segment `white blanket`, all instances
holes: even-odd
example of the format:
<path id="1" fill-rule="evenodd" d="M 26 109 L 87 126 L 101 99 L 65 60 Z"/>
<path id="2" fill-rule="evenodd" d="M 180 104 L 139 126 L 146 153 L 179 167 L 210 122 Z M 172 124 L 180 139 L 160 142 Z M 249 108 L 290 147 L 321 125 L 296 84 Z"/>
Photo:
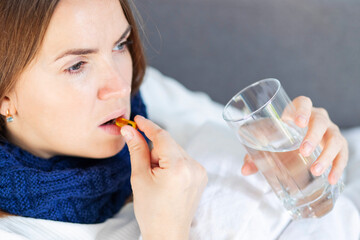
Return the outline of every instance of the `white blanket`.
<path id="1" fill-rule="evenodd" d="M 176 81 L 163 75 L 155 69 L 148 68 L 146 80 L 142 87 L 144 99 L 148 107 L 149 117 L 167 129 L 178 142 L 186 149 L 189 154 L 203 165 L 207 170 L 210 182 L 205 190 L 192 225 L 190 239 L 212 239 L 216 240 L 227 239 L 316 239 L 337 239 L 356 240 L 360 239 L 360 177 L 360 128 L 343 132 L 350 142 L 350 161 L 347 170 L 346 187 L 344 192 L 340 197 L 331 213 L 319 219 L 309 219 L 297 221 L 292 221 L 262 176 L 258 174 L 247 177 L 242 176 L 240 172 L 245 151 L 234 135 L 227 127 L 221 116 L 223 106 L 214 102 L 205 94 L 192 92 L 186 89 Z"/>

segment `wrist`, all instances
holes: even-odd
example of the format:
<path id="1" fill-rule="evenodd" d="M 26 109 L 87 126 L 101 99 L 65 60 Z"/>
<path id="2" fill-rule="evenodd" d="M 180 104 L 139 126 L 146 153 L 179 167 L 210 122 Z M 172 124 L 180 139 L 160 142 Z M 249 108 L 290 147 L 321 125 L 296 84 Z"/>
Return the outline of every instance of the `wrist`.
<path id="1" fill-rule="evenodd" d="M 188 240 L 189 238 L 189 233 L 190 229 L 189 228 L 173 229 L 165 228 L 165 226 L 162 230 L 158 231 L 151 231 L 142 233 L 142 239 L 145 240 Z"/>

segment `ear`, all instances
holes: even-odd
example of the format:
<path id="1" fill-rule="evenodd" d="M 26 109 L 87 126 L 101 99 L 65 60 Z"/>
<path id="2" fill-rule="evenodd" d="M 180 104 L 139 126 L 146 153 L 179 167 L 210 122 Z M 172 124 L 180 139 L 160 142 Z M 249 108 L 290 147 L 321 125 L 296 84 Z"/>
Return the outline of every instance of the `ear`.
<path id="1" fill-rule="evenodd" d="M 8 115 L 7 114 L 7 112 L 8 110 L 10 114 L 14 115 L 16 113 L 16 109 L 14 101 L 12 101 L 10 97 L 6 96 L 1 100 L 0 105 L 0 114 L 4 116 Z"/>

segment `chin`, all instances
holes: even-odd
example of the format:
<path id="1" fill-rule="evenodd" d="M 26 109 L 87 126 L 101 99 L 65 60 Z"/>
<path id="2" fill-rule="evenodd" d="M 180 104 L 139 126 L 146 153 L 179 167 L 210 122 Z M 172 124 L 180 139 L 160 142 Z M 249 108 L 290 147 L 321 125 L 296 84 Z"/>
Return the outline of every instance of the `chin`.
<path id="1" fill-rule="evenodd" d="M 98 146 L 90 148 L 94 151 L 88 151 L 85 153 L 87 158 L 94 158 L 98 159 L 107 158 L 111 157 L 119 153 L 125 146 L 125 142 L 123 141 L 120 143 L 107 144 L 102 146 L 96 145 Z"/>

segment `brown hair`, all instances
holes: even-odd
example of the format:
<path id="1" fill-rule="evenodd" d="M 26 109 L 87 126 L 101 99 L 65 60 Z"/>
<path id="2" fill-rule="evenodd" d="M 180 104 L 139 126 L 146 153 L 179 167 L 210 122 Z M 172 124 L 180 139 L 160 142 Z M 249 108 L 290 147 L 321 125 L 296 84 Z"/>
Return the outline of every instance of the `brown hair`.
<path id="1" fill-rule="evenodd" d="M 0 0 L 0 102 L 5 96 L 15 85 L 17 80 L 23 71 L 31 62 L 39 51 L 47 29 L 56 7 L 60 0 L 27 0 L 23 1 L 5 0 Z M 132 29 L 129 40 L 133 43 L 128 47 L 132 58 L 133 66 L 132 93 L 136 93 L 140 86 L 145 73 L 146 63 L 142 45 L 140 39 L 134 16 L 127 0 L 119 0 L 126 18 Z M 4 118 L 0 118 L 0 132 L 4 125 Z"/>

